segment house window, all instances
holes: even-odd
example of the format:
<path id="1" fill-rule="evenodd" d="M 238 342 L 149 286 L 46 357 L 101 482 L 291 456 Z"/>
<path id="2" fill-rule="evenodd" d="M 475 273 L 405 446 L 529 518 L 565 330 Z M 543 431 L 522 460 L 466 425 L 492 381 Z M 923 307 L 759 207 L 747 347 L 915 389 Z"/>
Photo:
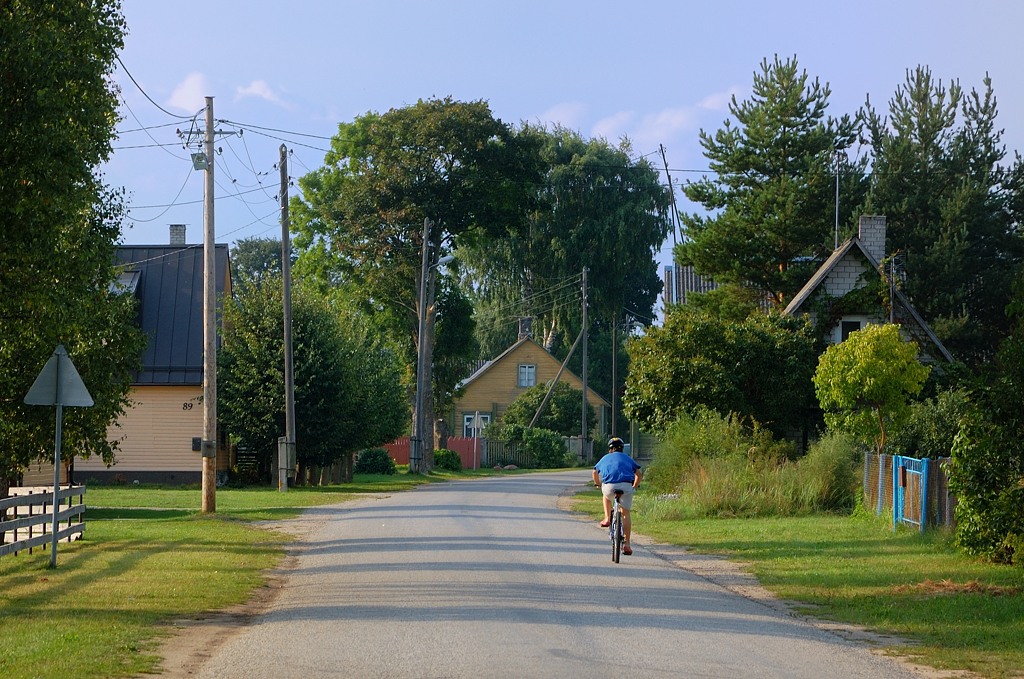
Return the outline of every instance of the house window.
<path id="1" fill-rule="evenodd" d="M 522 387 L 531 387 L 536 385 L 536 365 L 532 364 L 520 364 L 518 367 L 518 379 L 517 386 Z"/>
<path id="2" fill-rule="evenodd" d="M 840 341 L 845 341 L 852 332 L 859 331 L 862 326 L 861 321 L 847 321 L 845 320 L 841 322 L 841 332 Z"/>
<path id="3" fill-rule="evenodd" d="M 491 417 L 489 413 L 479 413 L 480 422 L 479 423 L 479 430 L 474 427 L 474 421 L 476 417 L 477 413 L 464 414 L 463 436 L 469 438 L 482 435 L 482 431 L 490 422 Z"/>

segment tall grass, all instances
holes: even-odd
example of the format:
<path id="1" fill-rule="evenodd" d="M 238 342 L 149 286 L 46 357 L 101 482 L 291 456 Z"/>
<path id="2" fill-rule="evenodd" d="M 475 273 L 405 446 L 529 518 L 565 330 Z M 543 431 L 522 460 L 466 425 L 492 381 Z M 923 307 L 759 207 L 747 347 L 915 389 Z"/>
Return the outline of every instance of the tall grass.
<path id="1" fill-rule="evenodd" d="M 657 451 L 647 477 L 656 494 L 650 509 L 664 518 L 790 516 L 852 508 L 856 494 L 859 454 L 852 440 L 836 435 L 830 435 L 812 444 L 804 457 L 797 457 L 792 443 L 774 440 L 765 429 L 745 429 L 735 417 L 724 418 L 712 413 L 702 413 L 692 417 L 686 415 L 675 424 Z"/>

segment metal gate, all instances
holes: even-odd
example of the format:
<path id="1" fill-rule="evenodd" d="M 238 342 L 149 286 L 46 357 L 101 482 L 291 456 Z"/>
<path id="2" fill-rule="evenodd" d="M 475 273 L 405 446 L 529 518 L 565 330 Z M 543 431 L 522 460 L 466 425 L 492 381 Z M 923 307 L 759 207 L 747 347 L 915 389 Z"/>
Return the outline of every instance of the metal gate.
<path id="1" fill-rule="evenodd" d="M 893 512 L 894 530 L 901 523 L 916 525 L 923 532 L 927 523 L 929 458 L 921 459 L 899 456 L 893 456 Z"/>

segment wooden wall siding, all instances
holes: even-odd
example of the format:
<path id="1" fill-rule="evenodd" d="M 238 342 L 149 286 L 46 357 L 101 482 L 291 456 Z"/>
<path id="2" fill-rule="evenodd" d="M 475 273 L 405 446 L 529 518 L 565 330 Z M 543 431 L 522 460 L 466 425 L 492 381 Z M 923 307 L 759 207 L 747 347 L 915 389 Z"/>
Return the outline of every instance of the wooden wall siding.
<path id="1" fill-rule="evenodd" d="M 50 450 L 50 455 L 51 461 L 48 463 L 36 462 L 30 465 L 29 469 L 23 474 L 22 486 L 28 487 L 33 486 L 44 486 L 52 489 L 53 483 L 53 468 L 52 459 L 54 452 Z M 60 484 L 67 484 L 67 472 L 66 467 L 62 464 L 60 478 Z"/>
<path id="2" fill-rule="evenodd" d="M 202 469 L 200 453 L 191 451 L 191 439 L 203 435 L 203 410 L 201 400 L 202 386 L 140 386 L 133 389 L 131 398 L 135 403 L 121 420 L 121 427 L 112 426 L 108 431 L 108 438 L 121 440 L 116 463 L 109 471 L 196 471 Z M 94 457 L 87 460 L 75 459 L 76 478 L 87 478 L 84 474 L 91 470 L 108 471 L 101 459 Z M 218 469 L 227 465 L 218 458 Z"/>
<path id="3" fill-rule="evenodd" d="M 483 373 L 467 385 L 462 397 L 455 403 L 454 416 L 449 426 L 452 433 L 461 434 L 464 414 L 479 412 L 492 415 L 492 422 L 501 417 L 508 405 L 528 388 L 518 386 L 518 366 L 522 364 L 536 364 L 536 384 L 545 384 L 557 375 L 561 363 L 536 343 L 528 341 L 520 344 L 496 361 Z M 603 406 L 611 406 L 606 400 L 588 387 L 588 402 L 599 415 Z M 566 370 L 560 380 L 577 389 L 582 389 L 582 379 Z"/>

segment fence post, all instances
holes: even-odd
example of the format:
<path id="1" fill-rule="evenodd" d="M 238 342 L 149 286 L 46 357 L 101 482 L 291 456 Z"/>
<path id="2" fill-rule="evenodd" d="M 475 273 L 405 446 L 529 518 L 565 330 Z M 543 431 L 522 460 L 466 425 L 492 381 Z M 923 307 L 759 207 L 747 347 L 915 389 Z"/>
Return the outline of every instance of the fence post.
<path id="1" fill-rule="evenodd" d="M 928 498 L 929 470 L 929 458 L 923 458 L 921 462 L 921 501 L 920 524 L 920 530 L 923 534 L 925 530 L 927 518 Z"/>
<path id="2" fill-rule="evenodd" d="M 893 466 L 892 477 L 893 499 L 893 507 L 892 511 L 893 521 L 893 529 L 895 532 L 899 523 L 899 518 L 898 514 L 900 506 L 899 497 L 899 476 L 900 456 L 892 456 Z"/>

